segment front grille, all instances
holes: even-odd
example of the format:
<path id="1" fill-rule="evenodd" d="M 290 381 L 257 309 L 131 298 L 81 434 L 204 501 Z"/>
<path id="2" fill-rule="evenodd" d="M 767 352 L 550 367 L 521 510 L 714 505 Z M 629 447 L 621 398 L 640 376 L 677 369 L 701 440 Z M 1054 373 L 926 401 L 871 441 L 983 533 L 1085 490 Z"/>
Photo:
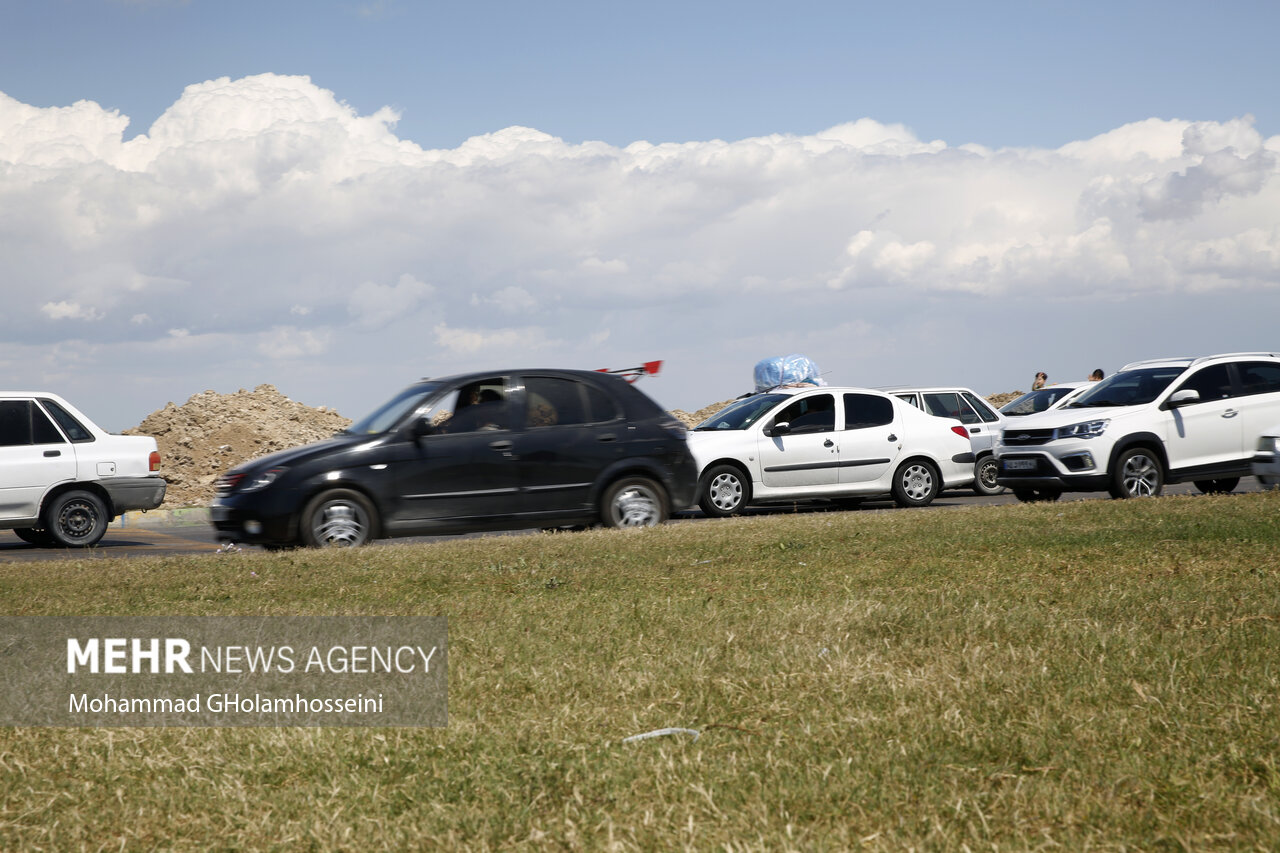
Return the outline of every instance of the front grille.
<path id="1" fill-rule="evenodd" d="M 1033 446 L 1046 444 L 1054 438 L 1054 429 L 1033 429 L 1019 430 L 1015 428 L 1005 430 L 1003 434 L 1003 443 L 1008 446 Z"/>

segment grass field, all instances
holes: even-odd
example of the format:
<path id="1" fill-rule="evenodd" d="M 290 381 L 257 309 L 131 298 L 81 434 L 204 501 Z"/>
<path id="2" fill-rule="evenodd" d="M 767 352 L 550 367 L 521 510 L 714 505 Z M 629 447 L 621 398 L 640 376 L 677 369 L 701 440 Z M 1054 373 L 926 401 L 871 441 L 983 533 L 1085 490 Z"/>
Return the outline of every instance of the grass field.
<path id="1" fill-rule="evenodd" d="M 811 513 L 672 525 L 648 531 L 547 534 L 367 548 L 349 552 L 230 553 L 198 557 L 0 564 L 1 607 L 6 614 L 442 613 L 449 617 L 449 726 L 442 729 L 0 729 L 0 847 L 7 850 L 232 849 L 456 849 L 784 850 L 867 849 L 1274 850 L 1280 843 L 1280 493 L 887 512 Z M 623 738 L 668 726 L 699 731 L 624 743 Z"/>

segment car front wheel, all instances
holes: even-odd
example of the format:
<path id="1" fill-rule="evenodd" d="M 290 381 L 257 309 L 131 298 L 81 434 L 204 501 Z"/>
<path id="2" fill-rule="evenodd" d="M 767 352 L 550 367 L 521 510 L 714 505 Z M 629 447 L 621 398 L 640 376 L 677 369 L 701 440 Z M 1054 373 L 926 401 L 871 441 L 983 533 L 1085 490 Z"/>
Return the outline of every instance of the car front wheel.
<path id="1" fill-rule="evenodd" d="M 898 468 L 895 474 L 892 489 L 893 498 L 899 507 L 927 507 L 938 495 L 941 485 L 940 476 L 931 464 L 922 460 L 913 460 L 905 463 Z"/>
<path id="2" fill-rule="evenodd" d="M 104 503 L 98 496 L 90 492 L 74 490 L 62 493 L 53 499 L 46 509 L 43 517 L 44 531 L 52 540 L 51 544 L 60 547 L 79 548 L 90 547 L 98 543 L 105 533 L 109 521 Z"/>
<path id="3" fill-rule="evenodd" d="M 365 544 L 373 538 L 376 516 L 375 510 L 366 498 L 358 492 L 338 489 L 320 493 L 308 503 L 301 516 L 300 533 L 303 543 L 310 547 L 353 547 Z"/>
<path id="4" fill-rule="evenodd" d="M 988 455 L 979 460 L 975 467 L 975 479 L 972 490 L 979 496 L 990 496 L 999 495 L 1004 491 L 1004 487 L 998 484 L 997 479 L 999 472 L 999 465 L 994 456 Z"/>
<path id="5" fill-rule="evenodd" d="M 1134 448 L 1125 451 L 1117 458 L 1109 492 L 1114 498 L 1151 497 L 1159 496 L 1162 492 L 1164 477 L 1162 466 L 1155 454 L 1145 448 Z"/>
<path id="6" fill-rule="evenodd" d="M 699 506 L 706 515 L 716 517 L 727 517 L 741 512 L 750 499 L 750 482 L 738 467 L 726 464 L 713 467 L 703 477 L 699 486 Z"/>
<path id="7" fill-rule="evenodd" d="M 610 485 L 606 491 L 602 503 L 602 519 L 607 526 L 614 528 L 652 527 L 664 522 L 669 514 L 665 493 L 659 484 L 648 478 L 635 476 L 623 478 Z"/>

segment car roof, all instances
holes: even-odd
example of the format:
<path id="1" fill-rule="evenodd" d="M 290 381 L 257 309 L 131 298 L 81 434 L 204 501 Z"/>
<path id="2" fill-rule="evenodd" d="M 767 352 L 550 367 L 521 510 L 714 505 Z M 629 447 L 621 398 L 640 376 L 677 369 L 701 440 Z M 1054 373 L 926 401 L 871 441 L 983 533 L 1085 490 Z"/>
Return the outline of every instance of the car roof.
<path id="1" fill-rule="evenodd" d="M 895 393 L 918 392 L 924 393 L 929 392 L 965 392 L 980 396 L 970 388 L 963 386 L 953 386 L 888 386 L 876 389 L 891 394 Z"/>
<path id="2" fill-rule="evenodd" d="M 1267 358 L 1280 359 L 1280 354 L 1272 352 L 1236 352 L 1197 357 L 1185 356 L 1143 360 L 1130 363 L 1123 366 L 1120 371 L 1149 367 L 1174 366 L 1189 367 L 1215 360 L 1233 360 L 1245 358 Z"/>

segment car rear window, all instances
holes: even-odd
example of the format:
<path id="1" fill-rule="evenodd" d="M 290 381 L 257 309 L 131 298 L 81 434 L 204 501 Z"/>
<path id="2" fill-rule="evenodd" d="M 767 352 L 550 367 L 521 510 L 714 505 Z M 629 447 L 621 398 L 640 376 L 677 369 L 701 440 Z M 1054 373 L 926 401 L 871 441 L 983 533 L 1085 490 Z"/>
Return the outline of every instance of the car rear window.
<path id="1" fill-rule="evenodd" d="M 93 441 L 93 434 L 64 408 L 52 400 L 42 399 L 39 401 L 51 415 L 71 441 L 75 443 Z"/>

